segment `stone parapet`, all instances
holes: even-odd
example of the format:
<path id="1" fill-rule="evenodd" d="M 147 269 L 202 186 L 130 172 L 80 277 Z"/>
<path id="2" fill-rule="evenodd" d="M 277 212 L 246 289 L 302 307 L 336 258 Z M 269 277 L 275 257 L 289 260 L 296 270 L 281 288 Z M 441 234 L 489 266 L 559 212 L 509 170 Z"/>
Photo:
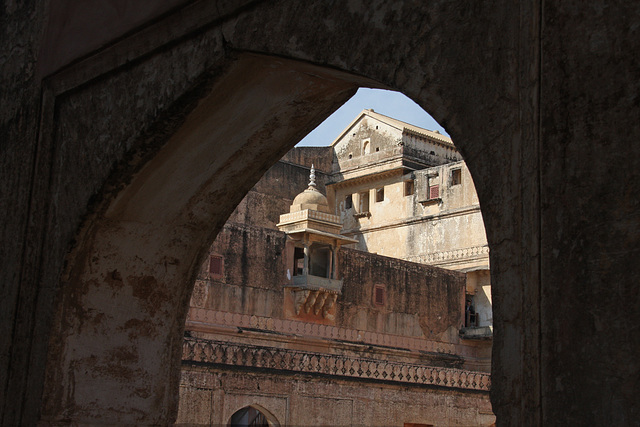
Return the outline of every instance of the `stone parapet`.
<path id="1" fill-rule="evenodd" d="M 432 367 L 425 364 L 379 360 L 371 358 L 342 355 L 338 355 L 227 342 L 221 341 L 188 338 L 183 342 L 182 362 L 192 362 L 262 369 L 271 369 L 298 373 L 317 374 L 370 380 L 417 384 L 468 390 L 489 391 L 491 386 L 490 375 L 485 373 L 451 368 Z"/>
<path id="2" fill-rule="evenodd" d="M 295 223 L 301 221 L 310 220 L 314 220 L 327 223 L 332 225 L 340 223 L 340 218 L 337 216 L 332 214 L 308 209 L 298 211 L 284 214 L 280 215 L 280 222 L 282 225 L 291 223 Z"/>
<path id="3" fill-rule="evenodd" d="M 321 290 L 328 293 L 337 294 L 341 294 L 343 282 L 342 280 L 332 279 L 310 275 L 300 275 L 298 276 L 293 276 L 293 286 L 287 284 L 286 287 L 294 287 L 306 290 Z"/>
<path id="4" fill-rule="evenodd" d="M 458 260 L 472 259 L 488 256 L 489 252 L 489 248 L 487 244 L 482 246 L 478 246 L 465 248 L 455 249 L 447 251 L 433 253 L 411 257 L 407 258 L 413 262 L 418 262 L 428 264 Z"/>

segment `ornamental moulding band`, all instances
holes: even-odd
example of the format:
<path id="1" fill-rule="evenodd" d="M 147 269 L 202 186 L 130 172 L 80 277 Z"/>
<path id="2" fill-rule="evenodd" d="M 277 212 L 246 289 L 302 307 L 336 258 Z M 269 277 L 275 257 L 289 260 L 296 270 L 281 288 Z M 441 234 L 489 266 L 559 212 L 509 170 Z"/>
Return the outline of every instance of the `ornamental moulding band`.
<path id="1" fill-rule="evenodd" d="M 381 381 L 391 381 L 400 383 L 424 385 L 476 391 L 490 391 L 491 379 L 489 374 L 461 369 L 434 367 L 418 363 L 406 363 L 343 355 L 335 355 L 305 351 L 231 343 L 219 341 L 188 338 L 184 340 L 182 360 L 186 362 L 194 362 L 207 364 L 239 366 L 250 368 L 271 369 L 301 373 L 316 374 Z"/>

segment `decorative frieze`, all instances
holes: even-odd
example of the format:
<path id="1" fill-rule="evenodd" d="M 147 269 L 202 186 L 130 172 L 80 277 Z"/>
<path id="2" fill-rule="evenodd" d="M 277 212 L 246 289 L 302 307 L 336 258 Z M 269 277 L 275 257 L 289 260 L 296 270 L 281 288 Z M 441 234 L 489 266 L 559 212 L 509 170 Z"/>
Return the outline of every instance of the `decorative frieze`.
<path id="1" fill-rule="evenodd" d="M 434 263 L 447 261 L 464 259 L 481 256 L 489 254 L 489 248 L 486 244 L 482 246 L 471 247 L 427 254 L 409 258 L 410 261 L 425 263 L 429 264 Z"/>
<path id="2" fill-rule="evenodd" d="M 188 338 L 184 340 L 182 360 L 188 362 L 266 369 L 299 373 L 318 374 L 371 380 L 390 381 L 402 383 L 427 385 L 469 390 L 489 391 L 491 384 L 490 375 L 485 373 L 451 368 L 432 367 L 425 364 L 380 360 L 371 358 L 343 355 L 336 355 L 288 349 Z"/>

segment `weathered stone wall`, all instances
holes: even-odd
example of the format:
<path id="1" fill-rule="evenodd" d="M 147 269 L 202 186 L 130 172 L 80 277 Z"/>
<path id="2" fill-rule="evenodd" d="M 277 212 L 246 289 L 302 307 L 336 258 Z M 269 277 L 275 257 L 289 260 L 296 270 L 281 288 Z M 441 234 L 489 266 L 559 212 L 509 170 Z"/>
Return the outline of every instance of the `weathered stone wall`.
<path id="1" fill-rule="evenodd" d="M 403 336 L 417 337 L 449 343 L 458 343 L 458 330 L 464 323 L 463 317 L 465 274 L 363 252 L 342 248 L 338 256 L 338 271 L 343 283 L 342 295 L 338 296 L 336 326 L 364 331 Z M 292 261 L 285 251 L 286 235 L 278 231 L 263 228 L 227 223 L 211 246 L 210 253 L 223 257 L 223 277 L 211 278 L 208 257 L 201 267 L 191 302 L 191 306 L 211 310 L 284 319 L 283 304 L 285 296 L 283 285 L 289 281 L 286 273 Z M 384 304 L 380 306 L 374 304 L 373 292 L 376 285 L 384 285 L 386 294 Z"/>
<path id="2" fill-rule="evenodd" d="M 590 2 L 585 4 L 545 2 L 544 32 L 555 35 L 541 38 L 542 55 L 540 91 L 540 145 L 541 291 L 541 403 L 547 423 L 561 416 L 566 424 L 584 423 L 586 414 L 594 415 L 593 423 L 619 425 L 637 423 L 640 411 L 637 395 L 640 365 L 631 355 L 640 354 L 640 323 L 636 322 L 640 298 L 638 282 L 640 271 L 640 230 L 638 218 L 640 207 L 640 182 L 637 171 L 640 167 L 640 128 L 634 118 L 640 114 L 640 57 L 624 53 L 640 48 L 639 26 L 640 4 L 628 7 L 622 3 Z M 589 28 L 588 34 L 580 34 L 580 29 Z"/>
<path id="3" fill-rule="evenodd" d="M 285 272 L 293 260 L 286 249 L 287 236 L 279 231 L 247 225 L 226 223 L 209 250 L 213 256 L 222 256 L 223 272 L 212 274 L 206 259 L 196 281 L 185 330 L 178 424 L 224 424 L 235 411 L 248 404 L 256 404 L 266 409 L 287 425 L 390 425 L 406 417 L 411 420 L 429 420 L 448 425 L 455 424 L 489 425 L 494 420 L 487 397 L 490 386 L 490 375 L 476 370 L 488 367 L 488 356 L 477 346 L 461 344 L 457 332 L 461 325 L 465 278 L 464 274 L 343 248 L 338 255 L 338 270 L 343 280 L 342 294 L 338 296 L 335 321 L 328 323 L 309 315 L 288 315 L 286 309 L 287 292 L 282 285 L 289 281 Z M 373 292 L 382 283 L 385 293 L 382 304 L 376 303 Z M 262 186 L 267 189 L 270 176 L 261 180 Z"/>
<path id="4" fill-rule="evenodd" d="M 286 279 L 285 235 L 279 231 L 256 227 L 226 224 L 211 247 L 211 253 L 223 256 L 223 278 L 210 278 L 208 257 L 204 262 L 197 280 L 192 302 L 193 306 L 229 312 L 282 318 L 282 285 Z"/>
<path id="5" fill-rule="evenodd" d="M 334 152 L 333 167 L 333 172 L 339 173 L 348 170 L 360 167 L 366 167 L 370 162 L 370 156 L 378 152 L 388 152 L 399 147 L 402 140 L 402 130 L 364 115 L 340 138 L 333 145 Z M 369 142 L 369 152 L 365 154 L 364 147 L 364 140 Z"/>
<path id="6" fill-rule="evenodd" d="M 370 426 L 402 425 L 410 422 L 437 425 L 463 425 L 488 426 L 495 421 L 486 393 L 444 389 L 425 386 L 395 384 L 391 381 L 381 382 L 370 382 L 282 372 L 275 373 L 267 369 L 257 370 L 227 370 L 211 366 L 196 366 L 186 363 L 183 368 L 180 390 L 181 397 L 177 425 L 226 425 L 234 412 L 245 406 L 257 403 L 275 416 L 281 425 L 302 426 L 324 425 L 339 426 L 365 425 Z"/>
<path id="7" fill-rule="evenodd" d="M 330 141 L 326 141 L 327 146 L 319 147 L 294 147 L 283 156 L 281 160 L 287 162 L 297 165 L 301 165 L 310 168 L 312 164 L 314 165 L 317 173 L 327 174 L 331 172 L 333 157 L 333 149 L 327 145 L 331 142 Z M 322 183 L 324 186 L 324 181 Z"/>
<path id="8" fill-rule="evenodd" d="M 287 161 L 279 161 L 270 168 L 242 200 L 235 209 L 229 218 L 229 222 L 273 229 L 277 229 L 276 225 L 279 221 L 279 216 L 284 213 L 288 213 L 293 198 L 308 187 L 310 171 L 313 158 L 307 151 L 307 147 L 302 146 L 303 150 L 295 149 L 297 153 L 304 153 L 291 156 L 307 163 L 308 167 L 292 164 Z M 316 170 L 316 183 L 318 190 L 324 193 L 325 189 L 326 173 Z M 327 154 L 325 150 L 317 150 L 313 149 L 311 153 Z M 287 159 L 289 155 L 287 155 L 282 159 Z"/>
<path id="9" fill-rule="evenodd" d="M 341 275 L 344 280 L 343 295 L 338 301 L 342 306 L 338 313 L 340 324 L 356 328 L 402 335 L 416 335 L 416 325 L 425 338 L 448 342 L 456 341 L 458 329 L 462 326 L 465 280 L 465 274 L 344 248 L 340 250 L 339 265 Z M 374 305 L 374 285 L 385 285 L 386 302 L 381 306 Z"/>
<path id="10" fill-rule="evenodd" d="M 38 150 L 36 143 L 39 131 L 41 99 L 41 84 L 37 76 L 38 52 L 41 46 L 41 34 L 45 21 L 44 4 L 35 0 L 16 3 L 7 3 L 0 6 L 0 110 L 0 293 L 0 364 L 0 425 L 16 425 L 21 420 L 22 406 L 30 407 L 36 412 L 40 402 L 44 372 L 43 362 L 46 349 L 48 319 L 53 308 L 51 301 L 55 293 L 40 288 L 47 286 L 55 287 L 58 278 L 42 271 L 41 259 L 43 232 L 42 223 L 46 215 L 47 181 L 34 177 L 34 169 L 39 158 L 45 163 L 50 161 L 48 153 Z"/>

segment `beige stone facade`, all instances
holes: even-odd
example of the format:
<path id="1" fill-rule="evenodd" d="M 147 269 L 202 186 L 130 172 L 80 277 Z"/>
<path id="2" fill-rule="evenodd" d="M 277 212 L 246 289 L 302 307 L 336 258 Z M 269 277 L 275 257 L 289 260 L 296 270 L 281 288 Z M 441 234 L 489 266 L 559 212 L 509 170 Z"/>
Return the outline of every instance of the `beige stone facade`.
<path id="1" fill-rule="evenodd" d="M 327 187 L 329 199 L 333 201 L 344 224 L 344 235 L 359 239 L 356 247 L 360 250 L 454 270 L 467 273 L 467 293 L 477 317 L 473 323 L 484 330 L 468 330 L 475 336 L 490 336 L 493 323 L 489 266 L 489 250 L 479 200 L 468 168 L 449 137 L 382 115 L 371 110 L 365 110 L 333 141 L 334 159 Z"/>

